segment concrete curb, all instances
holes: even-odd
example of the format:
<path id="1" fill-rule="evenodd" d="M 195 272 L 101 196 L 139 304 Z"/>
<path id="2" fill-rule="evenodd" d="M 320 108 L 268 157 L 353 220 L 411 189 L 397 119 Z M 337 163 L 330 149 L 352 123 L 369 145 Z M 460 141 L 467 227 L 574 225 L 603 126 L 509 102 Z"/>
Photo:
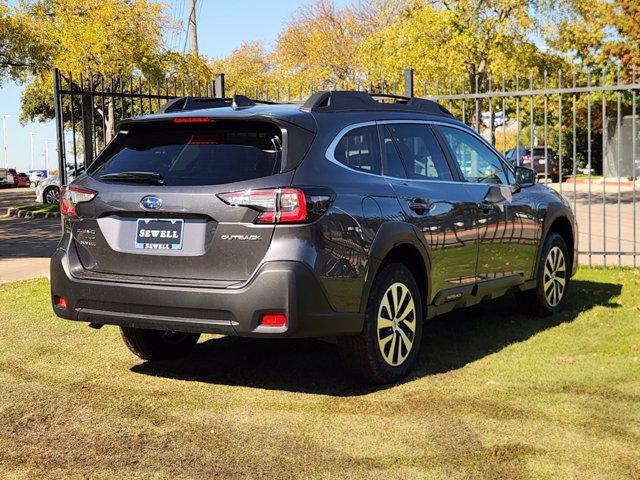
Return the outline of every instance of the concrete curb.
<path id="1" fill-rule="evenodd" d="M 11 207 L 7 209 L 6 217 L 10 217 L 27 218 L 31 219 L 48 218 L 59 218 L 61 213 L 57 212 L 45 212 L 31 211 L 19 210 L 15 207 Z"/>

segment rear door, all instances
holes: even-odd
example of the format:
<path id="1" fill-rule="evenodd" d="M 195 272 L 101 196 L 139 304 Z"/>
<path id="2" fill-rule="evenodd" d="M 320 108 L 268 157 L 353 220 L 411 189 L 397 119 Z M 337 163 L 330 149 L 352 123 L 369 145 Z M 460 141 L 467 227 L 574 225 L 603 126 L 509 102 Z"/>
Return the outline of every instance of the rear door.
<path id="1" fill-rule="evenodd" d="M 273 224 L 253 224 L 259 214 L 256 209 L 231 205 L 219 198 L 218 194 L 270 187 L 286 187 L 291 183 L 292 173 L 278 174 L 283 153 L 281 130 L 270 122 L 240 121 L 200 122 L 133 127 L 119 134 L 75 185 L 97 191 L 98 195 L 90 202 L 80 205 L 80 218 L 73 222 L 72 233 L 79 258 L 85 270 L 97 274 L 171 279 L 237 281 L 247 280 L 263 258 L 269 246 L 274 228 Z M 157 174 L 156 181 L 143 176 L 150 173 Z"/>
<path id="2" fill-rule="evenodd" d="M 463 184 L 459 182 L 433 132 L 427 123 L 400 123 L 392 122 L 379 125 L 383 151 L 383 173 L 395 190 L 407 219 L 412 223 L 428 247 L 431 261 L 431 290 L 433 295 L 440 291 L 474 283 L 477 258 L 476 207 Z"/>

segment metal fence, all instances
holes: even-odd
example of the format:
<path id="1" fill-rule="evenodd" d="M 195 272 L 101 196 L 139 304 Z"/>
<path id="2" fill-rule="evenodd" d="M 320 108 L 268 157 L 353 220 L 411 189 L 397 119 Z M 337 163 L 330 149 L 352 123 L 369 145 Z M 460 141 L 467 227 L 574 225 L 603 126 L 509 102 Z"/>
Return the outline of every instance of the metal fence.
<path id="1" fill-rule="evenodd" d="M 578 219 L 579 231 L 579 257 L 582 264 L 594 265 L 637 266 L 640 250 L 638 239 L 637 191 L 640 168 L 640 153 L 638 149 L 639 119 L 637 111 L 637 93 L 640 88 L 635 72 L 607 71 L 546 74 L 494 78 L 490 75 L 431 82 L 417 80 L 409 67 L 398 78 L 332 83 L 235 87 L 232 92 L 267 101 L 301 101 L 316 90 L 349 89 L 411 96 L 415 94 L 438 101 L 462 121 L 474 128 L 504 154 L 508 154 L 517 163 L 522 163 L 524 154 L 540 148 L 543 169 L 541 181 L 558 180 L 550 185 L 570 202 Z M 225 97 L 225 77 L 221 74 L 206 82 L 172 79 L 153 82 L 143 78 L 108 78 L 94 74 L 74 76 L 57 71 L 53 73 L 60 174 L 65 175 L 66 165 L 77 171 L 80 164 L 90 163 L 112 137 L 117 123 L 122 119 L 154 112 L 166 101 L 180 96 Z"/>

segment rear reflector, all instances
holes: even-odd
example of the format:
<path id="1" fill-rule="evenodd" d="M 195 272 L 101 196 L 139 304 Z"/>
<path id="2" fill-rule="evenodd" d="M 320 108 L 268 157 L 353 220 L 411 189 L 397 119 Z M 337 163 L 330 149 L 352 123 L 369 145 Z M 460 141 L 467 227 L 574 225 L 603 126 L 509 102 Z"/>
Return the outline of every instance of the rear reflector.
<path id="1" fill-rule="evenodd" d="M 286 315 L 282 314 L 262 314 L 261 324 L 265 326 L 286 326 Z"/>
<path id="2" fill-rule="evenodd" d="M 65 298 L 63 297 L 58 296 L 54 296 L 54 305 L 59 308 L 67 310 L 67 303 Z"/>
<path id="3" fill-rule="evenodd" d="M 249 190 L 221 194 L 217 195 L 226 203 L 235 206 L 241 206 L 253 208 L 261 212 L 256 219 L 256 223 L 297 223 L 307 221 L 307 208 L 305 195 L 301 190 L 289 188 L 277 188 L 279 189 Z"/>
<path id="4" fill-rule="evenodd" d="M 209 123 L 214 121 L 210 118 L 206 117 L 180 117 L 172 119 L 174 123 Z"/>

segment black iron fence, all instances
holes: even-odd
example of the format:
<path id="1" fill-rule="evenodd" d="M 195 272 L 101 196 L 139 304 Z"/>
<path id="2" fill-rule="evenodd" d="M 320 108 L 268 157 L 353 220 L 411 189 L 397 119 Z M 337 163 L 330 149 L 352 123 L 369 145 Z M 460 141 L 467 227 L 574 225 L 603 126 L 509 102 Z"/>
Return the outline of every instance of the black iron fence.
<path id="1" fill-rule="evenodd" d="M 561 73 L 492 78 L 491 74 L 432 82 L 417 80 L 409 67 L 397 79 L 381 78 L 369 81 L 355 80 L 333 83 L 285 85 L 236 86 L 229 92 L 269 101 L 302 101 L 316 90 L 351 89 L 380 93 L 418 95 L 438 101 L 462 121 L 474 128 L 514 163 L 535 167 L 543 181 L 548 183 L 570 202 L 578 219 L 580 234 L 580 261 L 590 265 L 618 264 L 636 266 L 639 255 L 637 202 L 638 174 L 640 170 L 640 152 L 638 142 L 640 124 L 637 109 L 637 93 L 640 88 L 635 72 L 614 71 Z M 64 177 L 67 167 L 76 171 L 84 164 L 89 164 L 114 135 L 116 125 L 122 119 L 152 113 L 168 100 L 182 96 L 225 97 L 225 77 L 221 74 L 206 82 L 175 78 L 153 81 L 142 78 L 108 78 L 98 74 L 80 75 L 64 74 L 56 70 L 54 74 L 55 103 L 60 173 Z"/>

